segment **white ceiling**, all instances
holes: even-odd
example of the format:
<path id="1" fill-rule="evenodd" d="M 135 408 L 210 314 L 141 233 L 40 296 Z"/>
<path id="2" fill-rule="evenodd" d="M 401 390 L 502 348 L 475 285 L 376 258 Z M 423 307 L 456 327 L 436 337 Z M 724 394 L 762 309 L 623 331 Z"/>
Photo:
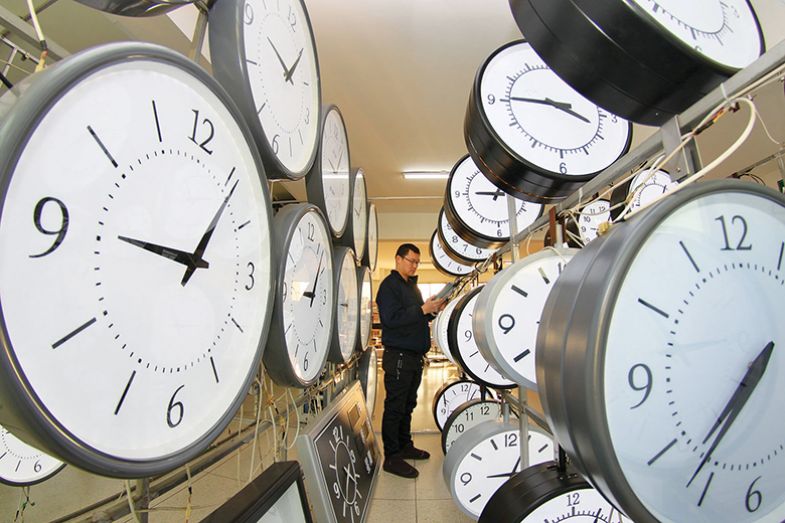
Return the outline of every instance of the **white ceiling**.
<path id="1" fill-rule="evenodd" d="M 348 125 L 352 166 L 366 170 L 369 197 L 375 200 L 380 211 L 381 238 L 392 239 L 424 239 L 434 228 L 444 189 L 444 181 L 403 181 L 401 171 L 422 169 L 449 170 L 466 151 L 463 138 L 463 121 L 469 93 L 476 69 L 491 52 L 504 43 L 522 37 L 512 17 L 507 0 L 306 0 L 317 43 L 322 81 L 323 102 L 338 104 Z M 39 15 L 45 35 L 72 52 L 107 41 L 129 39 L 157 42 L 187 54 L 191 43 L 168 16 L 134 19 L 103 14 L 70 0 L 58 0 Z M 758 12 L 769 47 L 785 38 L 785 3 L 778 0 L 751 0 Z M 728 174 L 778 150 L 759 128 L 753 135 L 753 140 L 723 168 Z M 781 87 L 763 95 L 767 105 L 764 112 L 771 132 L 780 141 L 785 140 L 785 105 Z M 741 118 L 732 118 L 701 138 L 701 153 L 709 159 L 730 143 Z M 2 5 L 20 16 L 27 13 L 25 0 L 2 0 Z M 636 125 L 633 146 L 649 136 L 654 129 Z M 287 183 L 286 188 L 298 198 L 304 198 L 303 182 Z M 759 168 L 773 177 L 776 167 L 770 165 Z M 0 61 L 5 51 L 0 43 Z M 45 0 L 35 0 L 37 6 Z"/>

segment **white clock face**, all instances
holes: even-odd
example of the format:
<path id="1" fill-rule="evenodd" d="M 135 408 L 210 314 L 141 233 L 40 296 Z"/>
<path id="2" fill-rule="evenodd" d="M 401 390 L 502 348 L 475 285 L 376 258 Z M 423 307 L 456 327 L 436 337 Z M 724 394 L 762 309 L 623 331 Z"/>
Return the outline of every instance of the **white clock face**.
<path id="1" fill-rule="evenodd" d="M 521 470 L 520 435 L 518 428 L 510 428 L 510 425 L 497 424 L 499 430 L 475 443 L 469 452 L 465 453 L 451 478 L 454 497 L 461 508 L 468 514 L 477 518 L 493 494 L 507 481 Z M 540 431 L 530 430 L 528 440 L 529 460 L 532 465 L 553 459 L 553 441 Z M 485 427 L 480 425 L 464 437 L 471 438 L 473 433 Z M 457 450 L 458 446 L 452 446 L 453 451 Z"/>
<path id="2" fill-rule="evenodd" d="M 464 264 L 456 261 L 449 257 L 442 245 L 437 233 L 435 231 L 431 238 L 430 249 L 434 266 L 439 270 L 449 275 L 458 276 L 469 274 L 473 269 L 473 265 Z"/>
<path id="3" fill-rule="evenodd" d="M 492 255 L 495 251 L 492 249 L 483 248 L 472 245 L 457 234 L 452 227 L 446 217 L 445 212 L 440 212 L 439 225 L 441 232 L 441 236 L 446 240 L 448 248 L 462 258 L 472 261 L 483 261 Z"/>
<path id="4" fill-rule="evenodd" d="M 361 276 L 360 281 L 359 295 L 360 299 L 360 316 L 359 320 L 360 324 L 359 341 L 363 348 L 367 346 L 371 334 L 372 314 L 372 310 L 373 302 L 371 276 L 369 271 L 365 268 L 361 268 L 357 270 Z"/>
<path id="5" fill-rule="evenodd" d="M 528 387 L 536 389 L 535 347 L 542 312 L 546 299 L 563 269 L 576 251 L 572 250 L 544 250 L 509 267 L 500 273 L 485 286 L 479 297 L 482 314 L 475 315 L 473 328 L 478 335 L 478 346 L 489 356 L 489 360 L 504 376 Z"/>
<path id="6" fill-rule="evenodd" d="M 375 408 L 377 388 L 377 357 L 376 350 L 372 347 L 367 349 L 361 364 L 366 366 L 366 370 L 364 371 L 366 378 L 365 386 L 366 406 L 368 412 L 368 416 L 372 418 Z"/>
<path id="7" fill-rule="evenodd" d="M 473 316 L 479 293 L 477 291 L 465 304 L 462 308 L 456 308 L 453 315 L 458 315 L 454 336 L 457 341 L 457 347 L 451 345 L 451 351 L 458 353 L 458 358 L 465 371 L 476 379 L 481 380 L 489 385 L 499 387 L 512 387 L 515 383 L 502 375 L 483 357 L 478 348 L 473 326 Z"/>
<path id="8" fill-rule="evenodd" d="M 302 0 L 277 0 L 273 2 L 262 0 L 244 0 L 244 47 L 248 79 L 258 117 L 270 149 L 282 164 L 293 173 L 303 173 L 308 167 L 317 146 L 317 133 L 319 126 L 319 77 L 316 53 L 309 20 Z"/>
<path id="9" fill-rule="evenodd" d="M 738 69 L 745 67 L 759 57 L 762 49 L 762 41 L 757 20 L 747 0 L 694 0 L 687 2 L 680 0 L 632 0 L 632 3 L 642 9 L 661 26 L 680 41 L 708 58 L 725 66 Z"/>
<path id="10" fill-rule="evenodd" d="M 466 380 L 459 380 L 450 384 L 441 391 L 434 399 L 434 411 L 436 423 L 440 431 L 444 426 L 445 422 L 452 412 L 463 404 L 474 399 L 481 399 L 481 389 L 480 384 Z M 488 390 L 488 397 L 494 397 L 492 392 Z"/>
<path id="11" fill-rule="evenodd" d="M 487 400 L 483 401 L 474 401 L 464 404 L 453 412 L 452 421 L 446 423 L 443 431 L 444 435 L 444 447 L 445 453 L 449 451 L 453 443 L 470 429 L 482 422 L 496 420 L 501 418 L 501 404 L 493 400 Z"/>
<path id="12" fill-rule="evenodd" d="M 0 427 L 0 483 L 6 483 L 19 486 L 28 485 L 39 482 L 54 474 L 63 468 L 64 463 L 23 442 L 9 432 L 4 427 Z"/>
<path id="13" fill-rule="evenodd" d="M 350 249 L 346 249 L 339 269 L 340 271 L 336 302 L 336 320 L 335 327 L 342 357 L 347 362 L 354 350 L 359 327 L 358 304 L 359 299 L 355 259 Z"/>
<path id="14" fill-rule="evenodd" d="M 0 292 L 4 322 L 18 372 L 41 405 L 69 437 L 117 460 L 156 460 L 190 448 L 229 418 L 256 368 L 269 318 L 271 269 L 269 205 L 250 143 L 225 105 L 203 82 L 179 67 L 144 57 L 141 51 L 135 60 L 115 62 L 92 71 L 61 96 L 38 123 L 16 165 L 5 196 L 0 227 Z"/>
<path id="15" fill-rule="evenodd" d="M 329 345 L 331 310 L 333 299 L 333 267 L 329 248 L 330 236 L 323 221 L 316 212 L 306 212 L 298 222 L 286 256 L 286 266 L 283 276 L 282 315 L 285 332 L 286 348 L 292 368 L 299 378 L 307 382 L 314 380 L 320 375 Z"/>
<path id="16" fill-rule="evenodd" d="M 450 200 L 453 208 L 463 224 L 476 234 L 503 242 L 508 240 L 510 235 L 508 206 L 505 193 L 492 184 L 479 170 L 473 160 L 467 156 L 454 170 L 450 178 L 448 186 Z M 515 203 L 518 231 L 522 230 L 536 220 L 542 212 L 542 204 L 527 202 L 516 198 Z"/>
<path id="17" fill-rule="evenodd" d="M 352 208 L 352 222 L 354 249 L 357 258 L 361 259 L 364 253 L 368 223 L 368 217 L 366 188 L 364 176 L 362 170 L 358 170 L 354 182 Z"/>
<path id="18" fill-rule="evenodd" d="M 450 301 L 440 313 L 440 314 L 436 328 L 436 334 L 437 344 L 448 359 L 453 363 L 455 363 L 454 357 L 451 353 L 448 339 L 449 325 L 449 320 L 452 313 L 457 305 L 460 301 L 460 297 L 456 297 Z"/>
<path id="19" fill-rule="evenodd" d="M 378 227 L 376 206 L 373 204 L 368 205 L 368 234 L 367 232 L 368 243 L 367 247 L 368 251 L 367 255 L 369 262 L 369 267 L 372 272 L 374 272 L 377 264 L 378 248 Z"/>
<path id="20" fill-rule="evenodd" d="M 588 175 L 601 171 L 616 160 L 625 151 L 629 141 L 630 126 L 627 121 L 602 109 L 586 99 L 562 80 L 544 63 L 527 42 L 522 42 L 503 48 L 486 65 L 481 79 L 480 90 L 484 111 L 491 125 L 503 143 L 536 168 L 565 175 Z"/>
<path id="21" fill-rule="evenodd" d="M 595 239 L 598 235 L 598 229 L 601 224 L 611 220 L 610 203 L 608 200 L 600 199 L 592 202 L 585 206 L 578 215 L 578 229 L 581 240 L 585 244 Z"/>
<path id="22" fill-rule="evenodd" d="M 326 207 L 326 214 L 333 233 L 338 234 L 343 232 L 346 226 L 349 214 L 350 197 L 349 158 L 348 141 L 344 123 L 339 111 L 334 109 L 327 112 L 322 132 L 321 157 L 323 195 Z"/>
<path id="23" fill-rule="evenodd" d="M 630 203 L 630 210 L 635 210 L 652 202 L 658 198 L 678 184 L 672 181 L 670 176 L 667 172 L 660 170 L 654 171 L 647 169 L 642 171 L 632 179 L 630 186 L 629 192 L 634 194 Z"/>
<path id="24" fill-rule="evenodd" d="M 540 505 L 523 518 L 522 523 L 540 523 L 547 521 L 577 523 L 627 523 L 631 521 L 604 499 L 600 493 L 594 489 L 588 487 L 570 490 L 548 500 Z"/>
<path id="25" fill-rule="evenodd" d="M 604 368 L 604 391 L 608 428 L 618 462 L 629 485 L 651 514 L 659 521 L 782 521 L 785 517 L 785 419 L 781 414 L 781 400 L 785 395 L 785 327 L 781 312 L 785 297 L 785 204 L 745 192 L 727 191 L 707 194 L 686 203 L 661 222 L 640 247 L 625 276 L 614 305 L 605 349 Z"/>

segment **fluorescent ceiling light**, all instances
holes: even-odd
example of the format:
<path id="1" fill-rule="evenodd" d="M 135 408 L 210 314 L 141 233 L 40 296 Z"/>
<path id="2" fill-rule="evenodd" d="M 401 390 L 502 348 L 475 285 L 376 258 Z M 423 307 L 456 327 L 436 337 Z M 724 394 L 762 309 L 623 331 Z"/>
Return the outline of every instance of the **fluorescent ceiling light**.
<path id="1" fill-rule="evenodd" d="M 411 180 L 446 180 L 449 176 L 449 171 L 440 170 L 438 171 L 406 171 L 402 173 L 404 179 Z"/>

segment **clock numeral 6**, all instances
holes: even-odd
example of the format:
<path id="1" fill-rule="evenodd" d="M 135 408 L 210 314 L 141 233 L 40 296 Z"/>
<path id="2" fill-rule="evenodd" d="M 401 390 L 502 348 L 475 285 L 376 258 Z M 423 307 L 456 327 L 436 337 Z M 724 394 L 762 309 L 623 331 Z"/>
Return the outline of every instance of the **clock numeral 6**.
<path id="1" fill-rule="evenodd" d="M 44 197 L 35 205 L 33 216 L 33 222 L 38 231 L 47 235 L 56 236 L 55 240 L 51 247 L 42 253 L 28 256 L 31 258 L 37 258 L 45 256 L 51 253 L 58 248 L 63 241 L 68 231 L 69 219 L 69 213 L 64 203 L 58 199 L 53 197 Z M 55 203 L 59 207 L 60 213 L 60 227 L 56 230 L 48 230 L 42 223 L 42 215 L 44 211 L 44 207 L 51 202 Z"/>
<path id="2" fill-rule="evenodd" d="M 185 387 L 182 385 L 178 388 L 177 388 L 170 400 L 168 408 L 166 417 L 167 423 L 170 428 L 174 428 L 181 423 L 184 415 L 184 405 L 180 402 L 174 400 L 179 391 Z M 176 422 L 174 421 L 172 415 L 176 410 L 177 416 Z"/>
<path id="3" fill-rule="evenodd" d="M 214 126 L 210 120 L 206 118 L 203 119 L 202 124 L 206 124 L 209 128 L 209 135 L 202 143 L 198 142 L 196 137 L 199 120 L 199 111 L 195 109 L 191 109 L 194 114 L 194 122 L 192 136 L 189 138 L 195 143 L 202 149 L 209 154 L 211 154 L 214 152 L 205 146 L 213 139 L 214 135 Z"/>
<path id="4" fill-rule="evenodd" d="M 41 461 L 36 461 L 33 468 L 36 473 L 40 472 L 42 470 L 42 466 L 40 462 Z"/>
<path id="5" fill-rule="evenodd" d="M 758 476 L 750 485 L 747 492 L 745 501 L 745 505 L 748 512 L 753 512 L 757 511 L 762 503 L 762 496 L 761 492 L 757 490 L 752 490 L 756 482 L 761 479 L 762 476 Z"/>
<path id="6" fill-rule="evenodd" d="M 643 397 L 640 402 L 629 408 L 631 409 L 635 409 L 644 403 L 649 396 L 652 388 L 652 373 L 649 367 L 644 364 L 637 364 L 630 368 L 628 375 L 628 383 L 633 390 L 638 391 L 645 391 Z M 642 372 L 635 372 L 639 369 L 641 369 L 645 379 L 645 383 L 641 385 L 636 384 L 636 375 L 640 375 Z"/>
<path id="7" fill-rule="evenodd" d="M 561 162 L 559 166 L 559 170 L 561 174 L 567 174 L 568 170 L 567 165 L 566 167 L 566 162 Z"/>
<path id="8" fill-rule="evenodd" d="M 466 472 L 462 474 L 461 475 L 459 479 L 464 486 L 468 485 L 472 480 L 473 478 L 471 473 L 467 472 Z"/>
<path id="9" fill-rule="evenodd" d="M 307 372 L 309 364 L 308 359 L 308 353 L 306 352 L 304 357 L 303 364 L 303 370 Z"/>
<path id="10" fill-rule="evenodd" d="M 734 215 L 731 219 L 731 224 L 735 224 L 739 221 L 741 228 L 741 236 L 735 248 L 731 247 L 729 243 L 728 230 L 727 231 L 726 221 L 724 216 L 720 216 L 714 219 L 720 222 L 722 229 L 725 246 L 721 250 L 725 251 L 742 250 L 752 250 L 752 245 L 744 245 L 748 229 L 746 221 L 741 215 Z"/>

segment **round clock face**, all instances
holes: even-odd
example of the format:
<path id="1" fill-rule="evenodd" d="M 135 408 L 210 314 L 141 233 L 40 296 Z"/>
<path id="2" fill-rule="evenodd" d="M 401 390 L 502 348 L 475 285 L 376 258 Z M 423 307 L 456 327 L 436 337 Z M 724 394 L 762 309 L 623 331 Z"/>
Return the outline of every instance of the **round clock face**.
<path id="1" fill-rule="evenodd" d="M 0 482 L 14 486 L 23 486 L 30 485 L 44 481 L 64 468 L 64 463 L 26 444 L 7 431 L 4 427 L 0 427 Z"/>
<path id="2" fill-rule="evenodd" d="M 557 384 L 547 385 L 547 412 L 555 413 L 553 400 L 559 386 L 568 385 L 566 404 L 584 395 L 601 398 L 600 408 L 585 413 L 605 428 L 592 427 L 581 414 L 574 412 L 575 431 L 599 430 L 588 448 L 579 444 L 572 448 L 585 465 L 596 450 L 606 472 L 587 470 L 597 486 L 635 521 L 782 521 L 785 516 L 785 452 L 785 421 L 780 414 L 780 400 L 785 394 L 785 361 L 778 350 L 785 345 L 785 327 L 779 319 L 785 295 L 785 203 L 776 192 L 739 181 L 704 182 L 679 192 L 615 228 L 573 259 L 551 295 L 574 294 L 574 311 L 591 311 L 592 304 L 606 303 L 592 318 L 570 321 L 570 334 L 589 341 L 567 340 L 571 353 Z M 542 330 L 551 334 L 538 338 L 538 356 L 564 358 L 560 336 L 545 325 Z M 573 306 L 549 300 L 553 325 L 563 325 L 562 308 Z M 582 281 L 581 291 L 560 287 L 564 281 Z M 602 268 L 586 269 L 586 263 L 603 257 Z M 582 388 L 581 372 L 597 386 Z M 584 334 L 600 321 L 599 335 Z M 562 428 L 562 415 L 557 413 L 552 426 Z M 563 434 L 556 433 L 568 446 L 576 444 Z"/>
<path id="3" fill-rule="evenodd" d="M 520 432 L 517 424 L 489 421 L 474 427 L 452 446 L 446 457 L 444 466 L 445 480 L 449 486 L 454 500 L 465 513 L 476 519 L 497 489 L 520 471 L 521 466 Z M 528 436 L 529 464 L 538 464 L 553 458 L 553 440 L 540 431 L 531 429 Z"/>
<path id="4" fill-rule="evenodd" d="M 361 267 L 357 269 L 357 277 L 359 297 L 359 327 L 358 350 L 364 350 L 368 345 L 370 339 L 372 322 L 372 309 L 373 305 L 372 284 L 370 270 L 366 267 Z"/>
<path id="5" fill-rule="evenodd" d="M 324 201 L 326 215 L 334 237 L 341 237 L 346 227 L 349 215 L 351 189 L 349 176 L 350 172 L 348 141 L 347 134 L 341 114 L 337 107 L 332 106 L 325 116 L 322 132 L 320 159 L 321 173 L 313 173 L 321 176 L 322 197 Z"/>
<path id="6" fill-rule="evenodd" d="M 688 2 L 676 0 L 633 0 L 629 3 L 642 10 L 656 23 L 682 43 L 711 60 L 729 68 L 740 69 L 748 65 L 759 57 L 763 45 L 761 33 L 754 11 L 747 0 L 699 0 Z"/>
<path id="7" fill-rule="evenodd" d="M 378 254 L 378 226 L 376 205 L 370 204 L 368 207 L 368 221 L 367 244 L 365 257 L 367 258 L 368 266 L 372 272 L 376 269 Z"/>
<path id="8" fill-rule="evenodd" d="M 599 492 L 589 486 L 570 490 L 552 498 L 539 505 L 522 519 L 520 523 L 540 523 L 544 521 L 566 521 L 570 523 L 627 523 L 631 521 L 606 501 Z"/>
<path id="9" fill-rule="evenodd" d="M 478 296 L 483 287 L 476 288 L 460 300 L 449 320 L 448 335 L 450 350 L 459 365 L 475 380 L 495 388 L 512 388 L 517 384 L 500 374 L 480 352 L 474 332 L 473 319 Z"/>
<path id="10" fill-rule="evenodd" d="M 354 178 L 354 182 L 352 194 L 352 226 L 354 247 L 354 251 L 358 259 L 362 259 L 365 251 L 366 239 L 368 223 L 368 209 L 365 178 L 362 170 L 358 169 Z"/>
<path id="11" fill-rule="evenodd" d="M 585 244 L 595 239 L 598 235 L 598 229 L 601 224 L 611 220 L 610 202 L 604 199 L 600 199 L 594 201 L 583 207 L 578 216 L 578 230 L 581 241 Z"/>
<path id="12" fill-rule="evenodd" d="M 437 270 L 447 275 L 454 276 L 461 276 L 471 273 L 474 267 L 470 265 L 458 262 L 451 258 L 446 252 L 442 244 L 436 231 L 433 232 L 430 242 L 430 252 L 433 264 Z"/>
<path id="13" fill-rule="evenodd" d="M 486 64 L 480 81 L 480 92 L 486 117 L 501 141 L 537 169 L 551 173 L 567 176 L 583 176 L 597 174 L 617 159 L 628 149 L 631 130 L 629 122 L 595 105 L 565 83 L 544 63 L 527 42 L 519 42 L 500 49 Z"/>
<path id="14" fill-rule="evenodd" d="M 647 169 L 635 176 L 632 180 L 630 185 L 629 192 L 634 194 L 629 209 L 634 210 L 650 203 L 678 184 L 672 181 L 670 175 L 666 171 L 658 170 L 653 172 Z"/>
<path id="15" fill-rule="evenodd" d="M 447 304 L 433 323 L 435 323 L 435 337 L 437 346 L 442 350 L 443 354 L 447 357 L 450 362 L 455 363 L 455 359 L 450 350 L 448 336 L 449 319 L 455 308 L 460 301 L 459 296 L 447 303 Z"/>
<path id="16" fill-rule="evenodd" d="M 0 154 L 4 196 L 0 233 L 3 272 L 0 287 L 7 354 L 5 381 L 18 382 L 31 404 L 53 425 L 41 439 L 54 439 L 60 456 L 98 473 L 140 475 L 175 467 L 200 451 L 221 432 L 244 397 L 261 354 L 269 322 L 271 303 L 270 209 L 262 168 L 243 123 L 211 77 L 182 57 L 154 45 L 118 44 L 94 49 L 60 65 L 54 75 L 39 77 L 13 109 L 18 119 L 7 118 L 0 133 L 25 145 Z M 26 128 L 25 117 L 35 122 Z"/>
<path id="17" fill-rule="evenodd" d="M 535 358 L 536 342 L 542 311 L 548 296 L 563 269 L 577 251 L 564 249 L 545 249 L 520 261 L 497 274 L 480 292 L 473 320 L 473 328 L 481 355 L 504 376 L 531 389 L 537 389 Z"/>
<path id="18" fill-rule="evenodd" d="M 465 156 L 454 168 L 448 180 L 445 210 L 447 217 L 456 233 L 465 240 L 474 245 L 485 247 L 497 247 L 509 240 L 510 234 L 508 206 L 505 193 L 490 182 L 479 170 L 471 157 Z M 542 214 L 543 208 L 542 204 L 527 202 L 516 198 L 515 202 L 517 225 L 519 231 L 530 225 Z"/>
<path id="19" fill-rule="evenodd" d="M 476 399 L 482 399 L 481 386 L 477 383 L 472 381 L 461 379 L 446 384 L 441 387 L 434 396 L 433 411 L 436 424 L 441 432 L 447 419 L 453 411 L 466 402 Z M 496 395 L 490 390 L 486 390 L 486 395 L 483 397 L 493 399 Z"/>
<path id="20" fill-rule="evenodd" d="M 500 419 L 502 414 L 500 402 L 490 399 L 483 400 L 477 399 L 463 404 L 453 411 L 446 421 L 442 433 L 442 449 L 446 455 L 453 443 L 470 429 L 475 426 L 483 422 Z"/>
<path id="21" fill-rule="evenodd" d="M 493 249 L 487 249 L 470 244 L 459 235 L 455 231 L 449 222 L 443 209 L 439 213 L 439 226 L 437 230 L 440 240 L 445 248 L 445 252 L 451 257 L 459 262 L 467 262 L 472 263 L 485 260 L 495 252 Z"/>
<path id="22" fill-rule="evenodd" d="M 335 248 L 335 255 L 336 277 L 335 323 L 331 361 L 342 362 L 348 361 L 355 348 L 359 325 L 359 300 L 356 264 L 353 252 L 348 248 Z"/>
<path id="23" fill-rule="evenodd" d="M 358 366 L 359 378 L 361 382 L 366 400 L 366 406 L 368 413 L 368 417 L 372 419 L 375 407 L 377 388 L 377 376 L 378 372 L 377 365 L 377 356 L 375 348 L 371 347 L 363 353 Z"/>
<path id="24" fill-rule="evenodd" d="M 350 441 L 350 433 L 344 432 L 343 426 L 339 425 L 332 429 L 332 445 L 334 452 L 333 463 L 328 465 L 329 471 L 327 475 L 331 482 L 328 486 L 332 492 L 342 503 L 342 514 L 352 513 L 352 518 L 361 514 L 362 497 L 358 490 L 358 483 L 359 475 L 356 471 L 356 467 L 361 467 L 363 463 L 358 463 L 358 458 Z"/>

